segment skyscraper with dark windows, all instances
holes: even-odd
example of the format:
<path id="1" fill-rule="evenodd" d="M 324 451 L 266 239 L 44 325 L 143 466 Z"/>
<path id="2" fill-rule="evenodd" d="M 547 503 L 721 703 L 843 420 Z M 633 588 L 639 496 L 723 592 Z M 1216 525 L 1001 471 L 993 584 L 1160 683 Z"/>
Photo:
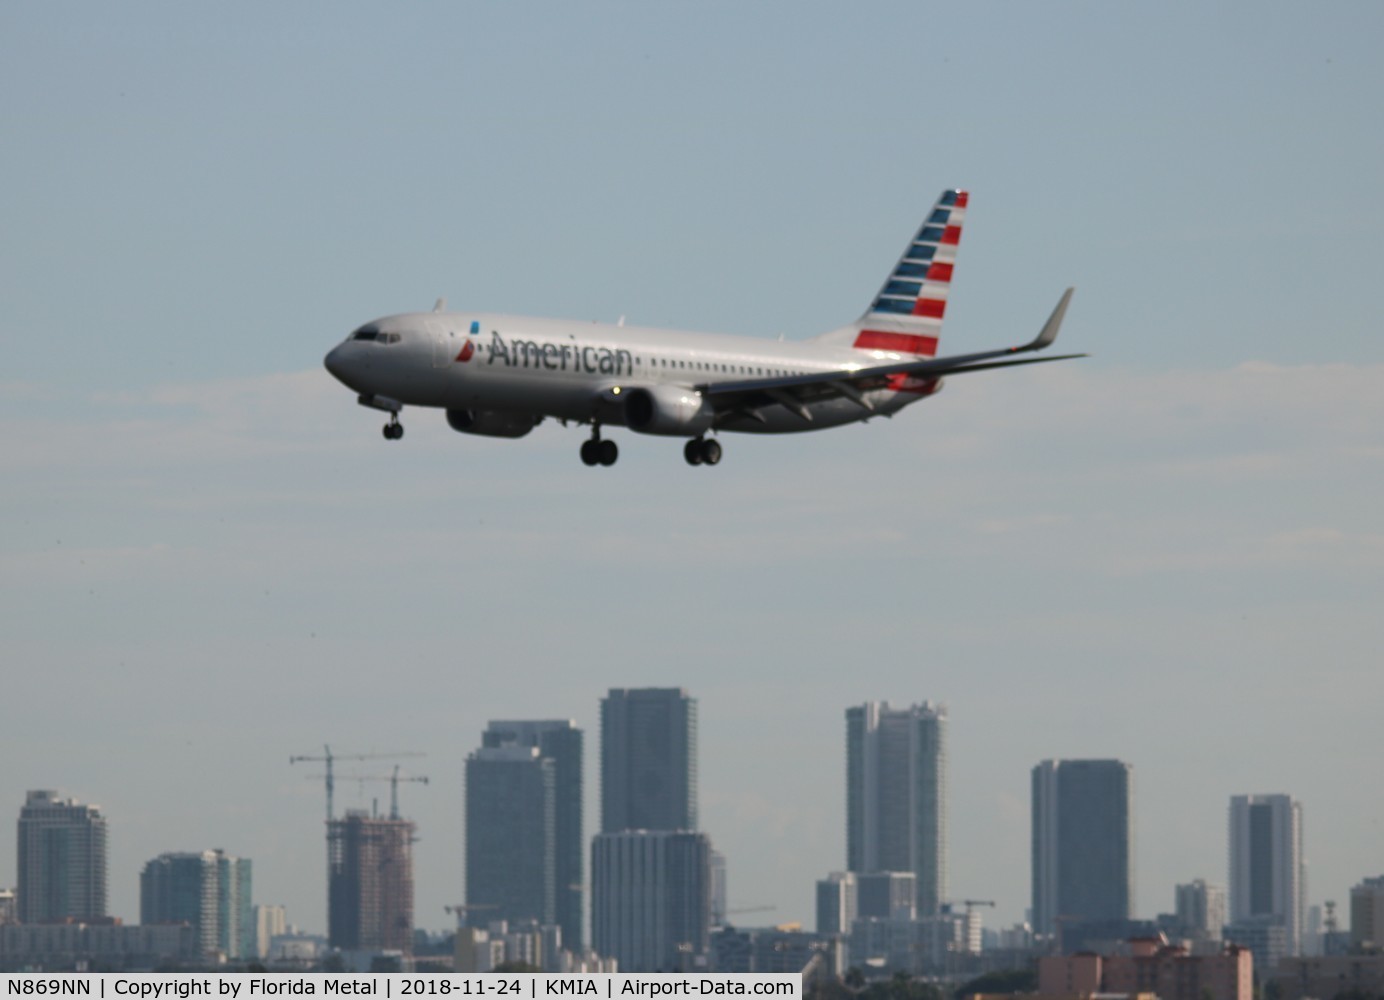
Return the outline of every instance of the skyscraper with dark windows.
<path id="1" fill-rule="evenodd" d="M 946 708 L 927 702 L 904 709 L 892 709 L 887 702 L 875 701 L 847 709 L 847 869 L 860 875 L 879 872 L 906 872 L 914 875 L 916 913 L 921 916 L 936 914 L 947 893 L 948 842 L 947 837 L 947 795 Z"/>
<path id="2" fill-rule="evenodd" d="M 188 923 L 192 927 L 202 955 L 221 955 L 231 959 L 252 958 L 256 952 L 256 939 L 251 900 L 251 861 L 217 851 L 166 853 L 146 863 L 140 875 L 140 924 L 145 925 Z"/>
<path id="3" fill-rule="evenodd" d="M 858 890 L 855 872 L 834 872 L 816 883 L 816 930 L 819 935 L 831 934 L 844 935 L 849 933 L 858 911 Z"/>
<path id="4" fill-rule="evenodd" d="M 1075 921 L 1128 921 L 1133 910 L 1132 827 L 1132 766 L 1118 760 L 1046 760 L 1032 769 L 1032 913 L 1035 932 L 1054 934 L 1058 917 Z"/>
<path id="5" fill-rule="evenodd" d="M 1282 954 L 1256 953 L 1256 963 L 1300 954 L 1304 915 L 1304 861 L 1302 847 L 1302 805 L 1286 794 L 1238 795 L 1231 797 L 1229 813 L 1229 895 L 1231 928 L 1226 932 L 1234 942 L 1252 946 L 1250 938 L 1272 941 L 1279 936 L 1262 928 L 1282 928 Z"/>
<path id="6" fill-rule="evenodd" d="M 601 772 L 602 832 L 612 833 L 627 830 L 697 830 L 696 703 L 683 689 L 649 689 L 611 689 L 601 705 Z"/>
<path id="7" fill-rule="evenodd" d="M 694 970 L 707 953 L 710 937 L 711 873 L 711 846 L 707 835 L 688 831 L 633 830 L 596 835 L 592 845 L 592 942 L 597 953 L 617 959 L 621 972 L 673 972 Z"/>
<path id="8" fill-rule="evenodd" d="M 583 804 L 584 733 L 570 720 L 491 720 L 483 734 L 481 756 L 487 751 L 514 747 L 535 749 L 541 759 L 551 762 L 553 785 L 553 814 L 551 846 L 553 878 L 553 921 L 561 928 L 563 947 L 577 953 L 584 947 L 585 875 L 585 856 Z M 483 837 L 498 832 L 498 826 L 479 814 L 474 819 L 470 807 L 469 767 L 468 763 L 468 866 L 473 823 L 477 823 L 491 832 L 478 831 Z M 472 883 L 468 874 L 468 903 Z"/>
<path id="9" fill-rule="evenodd" d="M 466 762 L 466 899 L 473 921 L 481 926 L 500 919 L 514 923 L 531 920 L 547 926 L 556 923 L 556 793 L 555 764 L 535 747 L 513 744 L 496 747 L 483 747 L 470 755 Z"/>
<path id="10" fill-rule="evenodd" d="M 711 843 L 697 828 L 697 703 L 682 688 L 610 689 L 601 706 L 601 773 L 602 831 L 592 843 L 592 945 L 599 953 L 616 958 L 622 971 L 679 971 L 693 968 L 706 955 L 709 944 L 713 882 Z"/>
<path id="11" fill-rule="evenodd" d="M 18 821 L 16 910 L 19 923 L 81 922 L 99 920 L 107 916 L 107 823 L 98 806 L 81 804 L 74 799 L 61 799 L 55 790 L 29 790 Z"/>

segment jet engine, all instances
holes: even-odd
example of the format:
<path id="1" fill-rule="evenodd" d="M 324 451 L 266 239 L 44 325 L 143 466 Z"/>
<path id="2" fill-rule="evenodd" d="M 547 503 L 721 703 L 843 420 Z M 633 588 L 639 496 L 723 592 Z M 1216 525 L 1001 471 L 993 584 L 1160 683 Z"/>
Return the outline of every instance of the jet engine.
<path id="1" fill-rule="evenodd" d="M 456 431 L 476 435 L 509 438 L 518 438 L 527 435 L 542 419 L 540 415 L 495 411 L 478 411 L 462 409 L 447 409 L 446 414 L 447 423 Z"/>
<path id="2" fill-rule="evenodd" d="M 624 411 L 626 425 L 632 430 L 646 434 L 680 436 L 699 436 L 711 427 L 715 413 L 710 403 L 694 390 L 673 385 L 662 384 L 646 387 L 638 387 L 625 390 Z"/>

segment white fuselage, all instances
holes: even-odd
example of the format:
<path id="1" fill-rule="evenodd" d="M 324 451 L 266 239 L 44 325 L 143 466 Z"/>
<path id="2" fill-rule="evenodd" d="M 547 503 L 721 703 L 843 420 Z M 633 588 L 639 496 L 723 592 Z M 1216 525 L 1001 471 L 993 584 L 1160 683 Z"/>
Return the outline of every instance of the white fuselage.
<path id="1" fill-rule="evenodd" d="M 838 343 L 796 342 L 494 314 L 433 312 L 389 316 L 366 325 L 329 353 L 326 364 L 332 374 L 363 396 L 383 397 L 408 405 L 545 416 L 568 420 L 623 424 L 620 408 L 600 403 L 619 389 L 665 385 L 687 388 L 798 375 L 850 371 L 913 358 L 892 352 L 855 349 Z M 839 397 L 806 404 L 812 419 L 781 405 L 766 406 L 753 417 L 732 417 L 717 429 L 774 434 L 819 429 L 889 414 L 937 390 L 941 380 L 933 379 L 926 385 L 874 390 L 863 394 L 870 405 Z"/>

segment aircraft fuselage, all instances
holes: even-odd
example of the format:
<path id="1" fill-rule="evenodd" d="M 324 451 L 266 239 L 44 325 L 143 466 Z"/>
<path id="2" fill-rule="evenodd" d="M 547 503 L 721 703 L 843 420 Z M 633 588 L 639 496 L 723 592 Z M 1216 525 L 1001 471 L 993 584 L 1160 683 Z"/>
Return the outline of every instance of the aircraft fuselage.
<path id="1" fill-rule="evenodd" d="M 383 396 L 407 405 L 456 409 L 513 411 L 579 422 L 597 419 L 606 424 L 625 425 L 620 406 L 600 406 L 600 401 L 614 402 L 613 390 L 652 385 L 692 387 L 700 384 L 837 372 L 910 359 L 898 353 L 726 335 L 479 313 L 410 313 L 384 317 L 367 325 L 328 354 L 325 365 L 339 380 L 362 395 Z M 761 419 L 743 417 L 717 425 L 718 430 L 766 433 L 796 432 L 834 426 L 893 412 L 937 389 L 941 379 L 931 379 L 931 389 L 867 391 L 873 411 L 841 397 L 806 403 L 811 421 L 780 406 L 765 409 Z"/>

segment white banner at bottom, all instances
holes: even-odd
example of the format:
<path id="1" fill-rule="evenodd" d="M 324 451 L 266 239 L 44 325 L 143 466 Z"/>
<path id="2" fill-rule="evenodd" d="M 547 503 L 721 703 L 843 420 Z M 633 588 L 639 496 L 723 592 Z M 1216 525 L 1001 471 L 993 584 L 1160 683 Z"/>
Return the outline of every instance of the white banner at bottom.
<path id="1" fill-rule="evenodd" d="M 194 997 L 215 997 L 224 1000 L 260 1000 L 309 996 L 370 996 L 391 1000 L 480 997 L 535 1000 L 548 997 L 648 998 L 681 997 L 766 997 L 799 998 L 803 995 L 800 974 L 716 973 L 627 973 L 567 975 L 524 973 L 436 973 L 414 974 L 384 973 L 1 973 L 0 1000 L 9 997 L 88 997 L 97 1000 L 187 1000 Z"/>

